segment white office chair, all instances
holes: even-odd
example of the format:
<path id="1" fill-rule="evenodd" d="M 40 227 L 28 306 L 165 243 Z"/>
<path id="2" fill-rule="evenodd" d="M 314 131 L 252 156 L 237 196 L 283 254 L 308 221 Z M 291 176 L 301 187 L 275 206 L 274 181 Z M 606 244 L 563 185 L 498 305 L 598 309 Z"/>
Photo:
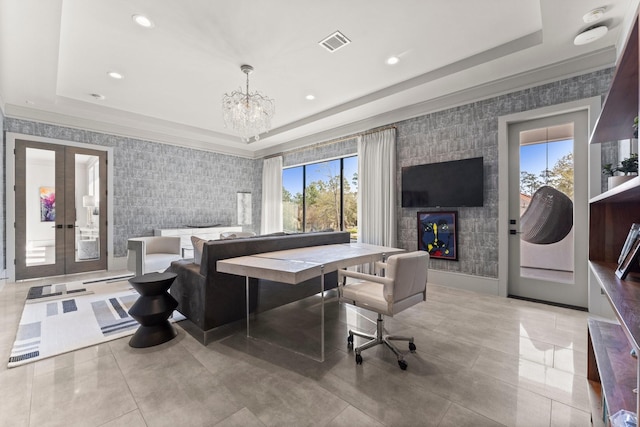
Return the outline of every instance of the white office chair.
<path id="1" fill-rule="evenodd" d="M 148 236 L 148 237 L 129 238 L 127 243 L 128 251 L 128 257 L 127 268 L 138 276 L 151 272 L 164 270 L 170 266 L 172 262 L 181 259 L 181 239 L 177 236 Z"/>
<path id="2" fill-rule="evenodd" d="M 385 269 L 385 276 L 377 276 L 345 270 L 339 270 L 339 290 L 340 300 L 378 313 L 376 335 L 353 330 L 349 330 L 348 342 L 349 346 L 353 346 L 353 334 L 371 340 L 355 348 L 355 359 L 357 364 L 362 364 L 361 352 L 366 349 L 383 343 L 392 350 L 397 357 L 400 368 L 404 371 L 407 367 L 402 354 L 391 342 L 391 340 L 401 340 L 409 342 L 409 350 L 414 353 L 416 348 L 412 337 L 393 336 L 385 334 L 383 315 L 392 316 L 426 299 L 426 287 L 429 256 L 427 252 L 419 251 L 389 256 L 387 263 L 381 262 L 376 263 L 376 270 Z M 348 284 L 342 279 L 349 277 L 359 280 L 354 283 Z"/>

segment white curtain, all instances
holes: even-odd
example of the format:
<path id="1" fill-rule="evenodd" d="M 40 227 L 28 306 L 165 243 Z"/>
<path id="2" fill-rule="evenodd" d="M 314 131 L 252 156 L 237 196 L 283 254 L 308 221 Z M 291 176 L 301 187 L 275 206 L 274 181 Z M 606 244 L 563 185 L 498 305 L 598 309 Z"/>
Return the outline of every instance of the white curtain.
<path id="1" fill-rule="evenodd" d="M 262 185 L 262 198 L 261 221 L 261 234 L 266 234 L 283 231 L 282 198 L 282 155 L 264 160 L 263 164 Z"/>
<path id="2" fill-rule="evenodd" d="M 395 247 L 397 242 L 396 203 L 396 134 L 395 128 L 360 136 L 358 140 L 358 242 Z"/>

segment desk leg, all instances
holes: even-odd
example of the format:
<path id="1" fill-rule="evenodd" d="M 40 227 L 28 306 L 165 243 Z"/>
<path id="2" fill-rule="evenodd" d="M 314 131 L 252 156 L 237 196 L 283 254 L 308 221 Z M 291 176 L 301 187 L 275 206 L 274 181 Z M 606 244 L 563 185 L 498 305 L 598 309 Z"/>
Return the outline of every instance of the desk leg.
<path id="1" fill-rule="evenodd" d="M 250 338 L 250 331 L 249 326 L 250 320 L 249 315 L 250 317 L 250 302 L 249 304 L 250 299 L 249 280 L 249 276 L 246 276 L 246 336 Z"/>
<path id="2" fill-rule="evenodd" d="M 324 292 L 325 292 L 324 279 L 325 281 L 324 270 L 324 265 L 321 265 L 321 313 L 321 362 L 324 362 L 325 354 L 325 306 L 324 308 L 325 303 Z"/>

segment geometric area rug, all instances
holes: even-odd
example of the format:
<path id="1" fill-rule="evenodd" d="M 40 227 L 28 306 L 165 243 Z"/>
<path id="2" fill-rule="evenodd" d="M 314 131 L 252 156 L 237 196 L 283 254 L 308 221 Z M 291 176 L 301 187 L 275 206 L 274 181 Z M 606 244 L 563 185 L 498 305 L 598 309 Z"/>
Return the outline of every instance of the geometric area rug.
<path id="1" fill-rule="evenodd" d="M 128 315 L 128 311 L 138 298 L 138 294 L 128 281 L 132 275 L 110 278 L 30 287 L 8 363 L 9 368 L 98 344 L 133 334 L 139 326 L 138 322 Z M 183 320 L 184 316 L 175 310 L 171 321 Z"/>

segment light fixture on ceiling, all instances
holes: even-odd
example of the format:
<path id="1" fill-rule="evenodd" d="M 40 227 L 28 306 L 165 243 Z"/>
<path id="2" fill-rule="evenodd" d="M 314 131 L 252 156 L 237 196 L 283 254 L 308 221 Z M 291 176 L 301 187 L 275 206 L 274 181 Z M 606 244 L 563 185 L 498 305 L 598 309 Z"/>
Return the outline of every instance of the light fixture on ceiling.
<path id="1" fill-rule="evenodd" d="M 399 61 L 399 57 L 395 56 L 390 56 L 390 57 L 386 59 L 386 64 L 390 65 L 394 65 L 398 63 Z"/>
<path id="2" fill-rule="evenodd" d="M 582 45 L 590 43 L 595 41 L 603 37 L 608 31 L 608 27 L 604 25 L 592 27 L 583 31 L 576 36 L 574 40 L 574 45 Z"/>
<path id="3" fill-rule="evenodd" d="M 106 99 L 107 98 L 103 95 L 98 93 L 91 93 L 90 95 L 93 99 L 101 101 Z"/>
<path id="4" fill-rule="evenodd" d="M 586 23 L 590 23 L 594 22 L 598 20 L 603 16 L 605 12 L 605 8 L 604 7 L 600 7 L 595 9 L 594 9 L 589 12 L 583 16 L 583 21 Z"/>
<path id="5" fill-rule="evenodd" d="M 119 80 L 124 78 L 123 74 L 120 73 L 116 71 L 111 71 L 107 73 L 109 77 L 113 78 L 114 79 Z"/>
<path id="6" fill-rule="evenodd" d="M 251 137 L 258 141 L 261 133 L 270 131 L 271 125 L 271 121 L 275 112 L 275 101 L 257 92 L 249 93 L 249 74 L 253 71 L 253 67 L 249 65 L 241 65 L 241 71 L 246 74 L 246 94 L 240 90 L 234 91 L 229 94 L 224 94 L 222 102 L 222 108 L 225 127 L 229 127 L 239 134 L 242 140 L 248 143 Z"/>
<path id="7" fill-rule="evenodd" d="M 307 94 L 309 95 L 306 95 L 305 99 L 310 100 L 314 100 L 315 98 L 316 97 L 312 94 Z"/>
<path id="8" fill-rule="evenodd" d="M 133 21 L 140 26 L 144 28 L 153 28 L 155 25 L 151 19 L 144 15 L 138 14 L 136 14 L 132 16 Z"/>

